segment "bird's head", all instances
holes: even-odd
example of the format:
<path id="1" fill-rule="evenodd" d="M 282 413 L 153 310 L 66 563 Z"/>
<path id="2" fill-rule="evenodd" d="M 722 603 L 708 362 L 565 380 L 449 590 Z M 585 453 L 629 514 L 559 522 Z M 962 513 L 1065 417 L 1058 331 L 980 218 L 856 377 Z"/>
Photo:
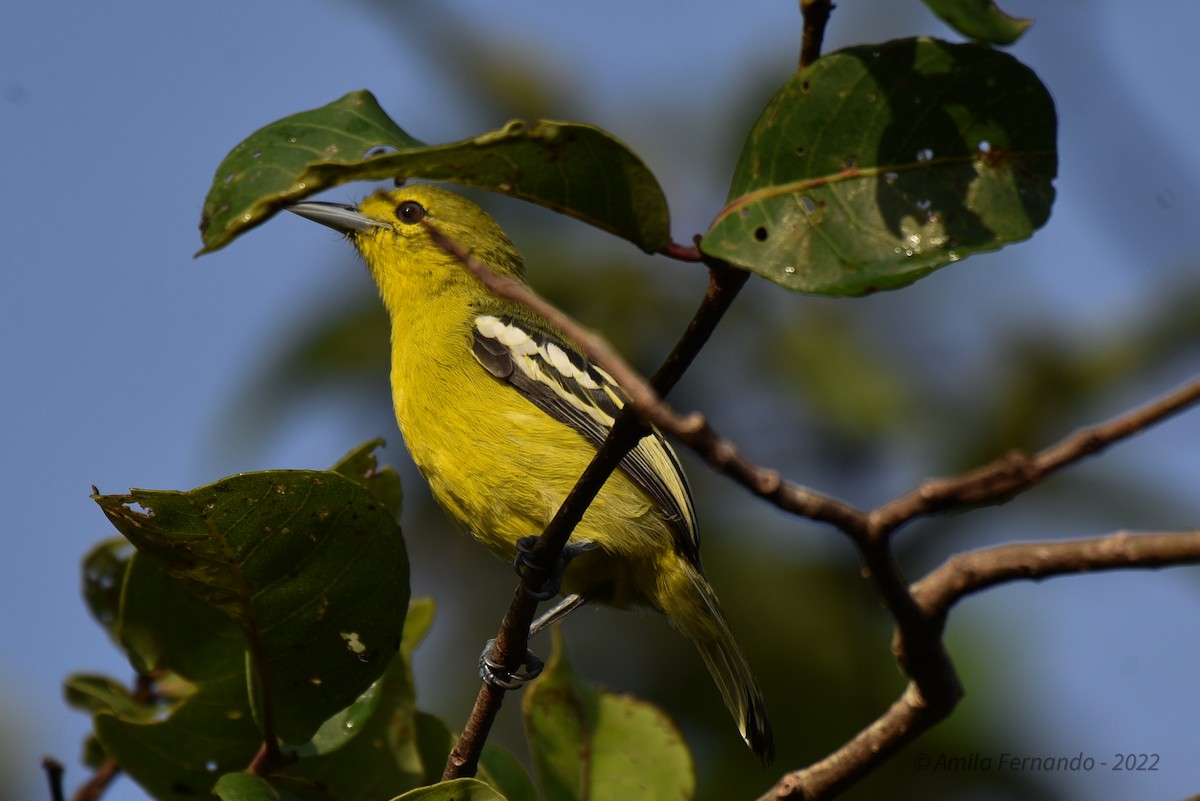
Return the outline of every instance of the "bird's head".
<path id="1" fill-rule="evenodd" d="M 437 186 L 416 184 L 371 194 L 356 206 L 321 202 L 302 202 L 287 207 L 289 211 L 344 233 L 363 257 L 387 303 L 404 296 L 420 295 L 476 282 L 460 260 L 435 241 L 435 232 L 481 261 L 498 274 L 519 278 L 523 272 L 523 263 L 519 253 L 501 226 L 477 204 L 462 196 Z"/>

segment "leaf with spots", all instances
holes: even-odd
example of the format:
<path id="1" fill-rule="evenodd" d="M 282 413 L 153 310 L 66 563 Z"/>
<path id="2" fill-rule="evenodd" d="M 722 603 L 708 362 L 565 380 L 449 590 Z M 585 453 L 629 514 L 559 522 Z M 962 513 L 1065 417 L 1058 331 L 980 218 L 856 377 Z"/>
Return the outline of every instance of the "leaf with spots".
<path id="1" fill-rule="evenodd" d="M 401 648 L 382 677 L 351 706 L 326 721 L 311 741 L 295 750 L 296 759 L 270 779 L 275 787 L 306 798 L 305 788 L 317 788 L 321 799 L 387 799 L 405 791 L 437 780 L 443 770 L 448 746 L 429 762 L 421 751 L 419 742 L 420 714 L 417 709 L 411 659 L 414 648 L 427 632 L 432 621 L 433 603 L 428 599 L 414 599 L 409 609 Z"/>
<path id="2" fill-rule="evenodd" d="M 340 472 L 297 470 L 239 474 L 187 492 L 138 490 L 122 495 L 94 496 L 111 523 L 148 559 L 194 596 L 237 623 L 256 679 L 251 685 L 259 722 L 287 742 L 305 743 L 329 716 L 352 703 L 382 672 L 399 647 L 409 596 L 407 555 L 394 512 L 369 486 Z M 382 494 L 390 501 L 396 497 L 392 489 Z"/>
<path id="3" fill-rule="evenodd" d="M 598 690 L 584 684 L 574 672 L 567 659 L 559 630 L 554 628 L 553 654 L 541 678 L 529 687 L 522 704 L 535 772 L 545 798 L 603 801 L 624 801 L 631 798 L 694 798 L 696 786 L 691 754 L 674 722 L 658 708 L 639 699 Z"/>
<path id="4" fill-rule="evenodd" d="M 368 91 L 359 89 L 323 107 L 294 114 L 259 129 L 229 153 L 218 168 L 204 204 L 200 227 L 204 254 L 220 248 L 248 230 L 262 223 L 287 205 L 331 187 L 358 180 L 397 180 L 416 178 L 457 183 L 512 195 L 575 217 L 627 239 L 648 252 L 662 250 L 669 242 L 669 214 L 663 189 L 641 159 L 611 134 L 588 124 L 545 120 L 512 120 L 500 129 L 456 142 L 429 146 L 413 138 L 391 120 Z"/>
<path id="5" fill-rule="evenodd" d="M 1034 73 L 1011 56 L 983 46 L 913 38 L 840 51 L 821 58 L 791 78 L 768 105 L 750 133 L 734 175 L 727 202 L 703 238 L 700 248 L 707 254 L 756 273 L 791 290 L 830 295 L 854 295 L 905 286 L 941 266 L 1027 238 L 1049 218 L 1057 169 L 1055 109 L 1050 95 Z"/>

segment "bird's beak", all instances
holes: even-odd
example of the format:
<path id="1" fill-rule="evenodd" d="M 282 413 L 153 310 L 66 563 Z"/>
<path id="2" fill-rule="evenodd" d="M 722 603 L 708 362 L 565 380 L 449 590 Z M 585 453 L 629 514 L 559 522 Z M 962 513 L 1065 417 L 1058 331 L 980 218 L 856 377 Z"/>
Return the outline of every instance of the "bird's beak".
<path id="1" fill-rule="evenodd" d="M 320 223 L 345 234 L 350 234 L 379 226 L 378 222 L 362 214 L 353 206 L 334 203 L 310 201 L 293 204 L 285 207 L 289 211 L 310 220 Z"/>

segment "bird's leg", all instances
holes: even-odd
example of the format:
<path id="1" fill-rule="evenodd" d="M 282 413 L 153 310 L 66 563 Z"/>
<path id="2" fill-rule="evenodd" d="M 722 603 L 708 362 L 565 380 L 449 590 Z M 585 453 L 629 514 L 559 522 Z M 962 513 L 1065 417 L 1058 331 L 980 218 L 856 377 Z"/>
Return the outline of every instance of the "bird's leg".
<path id="1" fill-rule="evenodd" d="M 525 590 L 538 601 L 548 600 L 559 593 L 566 568 L 572 560 L 582 554 L 598 547 L 597 543 L 589 541 L 585 542 L 567 542 L 556 564 L 551 568 L 550 575 L 540 590 Z M 526 569 L 534 566 L 531 560 L 532 549 L 540 537 L 536 536 L 521 537 L 516 543 L 517 551 L 514 566 L 518 574 L 523 576 Z"/>
<path id="2" fill-rule="evenodd" d="M 531 638 L 562 618 L 589 600 L 589 596 L 578 593 L 574 593 L 563 598 L 560 602 L 537 618 L 530 626 L 529 637 Z"/>
<path id="3" fill-rule="evenodd" d="M 492 657 L 492 650 L 497 640 L 493 639 L 487 642 L 479 660 L 479 669 L 481 680 L 506 690 L 517 690 L 526 682 L 536 678 L 544 669 L 544 662 L 531 651 L 527 650 L 521 665 L 525 667 L 525 671 L 508 671 Z M 529 636 L 532 637 L 588 601 L 588 595 L 572 594 L 563 598 L 560 602 L 537 618 L 530 627 Z"/>

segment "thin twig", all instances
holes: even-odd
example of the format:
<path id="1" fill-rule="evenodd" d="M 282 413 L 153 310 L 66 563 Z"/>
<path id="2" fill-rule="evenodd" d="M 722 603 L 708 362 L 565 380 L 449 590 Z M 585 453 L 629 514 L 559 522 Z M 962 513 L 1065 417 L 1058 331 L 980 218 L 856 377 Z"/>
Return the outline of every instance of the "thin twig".
<path id="1" fill-rule="evenodd" d="M 62 763 L 51 757 L 47 756 L 42 759 L 42 766 L 48 780 L 51 801 L 65 801 L 65 797 L 63 784 L 64 768 Z"/>
<path id="2" fill-rule="evenodd" d="M 98 801 L 110 785 L 120 773 L 121 769 L 113 759 L 106 759 L 89 779 L 72 795 L 72 801 Z"/>
<path id="3" fill-rule="evenodd" d="M 952 605 L 963 597 L 1003 583 L 1022 579 L 1037 580 L 1053 576 L 1087 572 L 1137 568 L 1156 568 L 1200 562 L 1200 529 L 1188 531 L 1141 534 L 1122 532 L 1098 538 L 1030 543 L 1012 543 L 954 555 L 913 585 L 912 593 L 922 610 L 932 618 L 944 619 Z"/>
<path id="4" fill-rule="evenodd" d="M 825 29 L 832 11 L 836 5 L 829 0 L 800 0 L 800 7 L 803 20 L 802 41 L 800 54 L 798 62 L 798 68 L 803 69 L 813 63 L 820 55 Z"/>
<path id="5" fill-rule="evenodd" d="M 699 262 L 704 259 L 699 249 L 698 243 L 689 246 L 671 241 L 662 252 L 662 254 L 681 261 L 690 262 Z"/>
<path id="6" fill-rule="evenodd" d="M 884 539 L 907 522 L 949 509 L 1004 501 L 1040 483 L 1049 475 L 1103 450 L 1197 404 L 1200 400 L 1200 377 L 1175 391 L 1105 423 L 1080 430 L 1035 454 L 1011 452 L 988 464 L 959 476 L 927 481 L 912 492 L 881 506 L 871 514 L 872 538 Z"/>

